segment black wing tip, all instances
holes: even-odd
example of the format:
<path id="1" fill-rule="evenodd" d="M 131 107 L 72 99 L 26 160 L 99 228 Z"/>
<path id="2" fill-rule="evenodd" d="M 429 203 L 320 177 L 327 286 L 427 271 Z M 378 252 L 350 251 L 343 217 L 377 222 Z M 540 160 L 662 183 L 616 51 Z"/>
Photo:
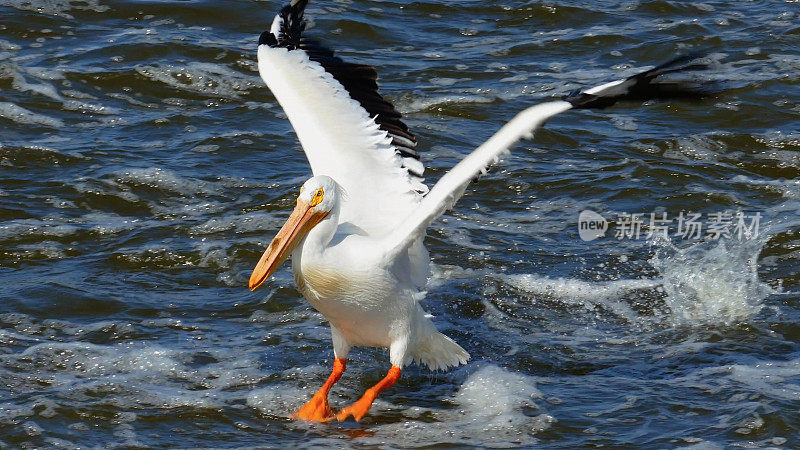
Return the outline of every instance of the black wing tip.
<path id="1" fill-rule="evenodd" d="M 674 99 L 689 100 L 700 100 L 715 94 L 719 89 L 710 81 L 680 79 L 668 80 L 658 78 L 670 74 L 695 72 L 710 69 L 710 63 L 706 60 L 708 53 L 704 51 L 696 51 L 675 58 L 646 71 L 624 79 L 619 85 L 613 86 L 591 94 L 580 88 L 561 98 L 571 104 L 576 109 L 601 109 L 609 107 L 621 101 L 670 100 Z"/>
<path id="2" fill-rule="evenodd" d="M 276 37 L 269 31 L 263 31 L 259 37 L 258 45 L 267 45 L 271 47 L 274 47 L 278 45 L 278 41 Z"/>
<path id="3" fill-rule="evenodd" d="M 305 29 L 306 23 L 304 17 L 305 8 L 308 4 L 308 0 L 293 0 L 283 7 L 278 14 L 280 21 L 280 25 L 278 28 L 278 35 L 273 34 L 271 30 L 264 31 L 259 38 L 258 45 L 267 45 L 271 47 L 284 47 L 290 49 L 295 49 L 299 47 L 301 40 L 302 34 Z"/>
<path id="4" fill-rule="evenodd" d="M 293 8 L 298 11 L 303 12 L 309 1 L 310 0 L 291 0 L 289 5 L 286 6 Z"/>

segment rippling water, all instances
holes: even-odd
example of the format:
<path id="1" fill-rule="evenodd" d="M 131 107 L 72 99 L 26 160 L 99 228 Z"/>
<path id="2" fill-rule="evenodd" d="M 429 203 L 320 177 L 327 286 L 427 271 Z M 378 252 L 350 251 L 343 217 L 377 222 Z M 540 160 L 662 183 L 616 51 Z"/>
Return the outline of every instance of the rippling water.
<path id="1" fill-rule="evenodd" d="M 561 115 L 473 186 L 455 209 L 432 227 L 427 241 L 435 266 L 425 303 L 439 327 L 474 355 L 470 364 L 443 374 L 409 367 L 398 385 L 385 393 L 362 424 L 308 425 L 287 418 L 325 379 L 333 359 L 326 322 L 300 296 L 286 267 L 263 289 L 251 294 L 245 283 L 261 252 L 288 213 L 309 169 L 285 116 L 256 73 L 255 42 L 281 3 L 217 1 L 0 0 L 0 293 L 0 447 L 103 446 L 142 447 L 208 447 L 309 445 L 404 446 L 447 444 L 486 446 L 537 445 L 565 448 L 635 444 L 650 447 L 800 447 L 800 141 L 800 29 L 796 2 L 575 2 L 315 1 L 309 6 L 310 34 L 327 42 L 348 59 L 378 66 L 384 93 L 397 105 L 418 137 L 430 184 L 520 109 L 581 86 L 606 81 L 693 49 L 709 49 L 717 63 L 709 78 L 727 83 L 730 93 L 699 103 L 659 103 Z M 578 237 L 577 215 L 587 208 L 609 217 L 622 213 L 741 210 L 763 214 L 757 240 L 601 239 L 586 243 Z M 358 348 L 331 399 L 342 406 L 381 377 L 389 362 L 384 350 Z"/>

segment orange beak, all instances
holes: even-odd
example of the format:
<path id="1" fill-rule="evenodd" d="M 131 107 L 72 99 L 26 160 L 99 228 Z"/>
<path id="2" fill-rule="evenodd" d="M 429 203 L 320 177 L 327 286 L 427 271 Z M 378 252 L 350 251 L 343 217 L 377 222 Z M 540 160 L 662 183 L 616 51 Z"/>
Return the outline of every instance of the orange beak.
<path id="1" fill-rule="evenodd" d="M 298 199 L 296 207 L 286 222 L 265 251 L 255 268 L 249 280 L 249 287 L 252 292 L 266 281 L 282 264 L 300 243 L 310 230 L 327 216 L 329 212 L 316 212 L 312 210 L 313 206 L 308 202 Z"/>

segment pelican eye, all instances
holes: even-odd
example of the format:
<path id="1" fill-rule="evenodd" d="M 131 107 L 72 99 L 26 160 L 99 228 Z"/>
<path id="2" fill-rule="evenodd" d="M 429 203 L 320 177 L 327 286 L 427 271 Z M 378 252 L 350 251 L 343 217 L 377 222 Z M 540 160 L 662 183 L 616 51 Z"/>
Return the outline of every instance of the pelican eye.
<path id="1" fill-rule="evenodd" d="M 320 187 L 315 193 L 310 202 L 311 206 L 315 206 L 319 204 L 323 199 L 323 191 Z"/>

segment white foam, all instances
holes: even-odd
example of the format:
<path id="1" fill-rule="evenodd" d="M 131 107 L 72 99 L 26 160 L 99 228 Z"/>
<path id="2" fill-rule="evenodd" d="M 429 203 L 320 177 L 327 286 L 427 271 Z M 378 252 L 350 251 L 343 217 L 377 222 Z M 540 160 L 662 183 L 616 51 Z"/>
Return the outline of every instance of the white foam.
<path id="1" fill-rule="evenodd" d="M 63 259 L 67 257 L 65 250 L 66 250 L 66 246 L 54 241 L 43 241 L 33 244 L 27 244 L 18 246 L 19 251 L 16 256 L 20 259 L 32 259 L 36 258 L 51 259 Z"/>
<path id="2" fill-rule="evenodd" d="M 33 405 L 18 405 L 10 403 L 0 403 L 0 423 L 11 423 L 15 422 L 17 418 L 31 417 L 35 415 L 33 408 Z"/>
<path id="3" fill-rule="evenodd" d="M 125 188 L 114 181 L 106 180 L 100 182 L 84 178 L 79 178 L 72 186 L 75 190 L 82 194 L 106 195 L 115 196 L 129 202 L 136 202 L 141 201 L 139 197 L 133 193 L 122 189 Z"/>
<path id="4" fill-rule="evenodd" d="M 704 161 L 715 161 L 719 160 L 721 155 L 727 151 L 727 146 L 713 135 L 709 134 L 699 134 L 677 139 L 675 142 L 670 142 L 670 147 L 663 154 L 664 157 L 671 157 L 677 159 L 685 159 L 687 158 Z"/>
<path id="5" fill-rule="evenodd" d="M 206 153 L 215 152 L 220 149 L 220 146 L 215 144 L 204 144 L 206 145 L 201 145 L 195 146 L 192 150 L 192 151 L 200 153 Z"/>
<path id="6" fill-rule="evenodd" d="M 611 116 L 611 120 L 614 127 L 620 130 L 627 131 L 634 131 L 638 130 L 638 126 L 635 119 L 630 116 L 625 116 L 616 114 Z"/>
<path id="7" fill-rule="evenodd" d="M 180 216 L 193 216 L 206 217 L 224 210 L 225 206 L 219 202 L 213 201 L 195 201 L 196 199 L 188 201 L 185 199 L 166 199 L 156 204 L 150 204 L 150 206 L 157 215 Z M 217 188 L 218 185 L 211 183 L 204 185 L 209 188 L 209 193 Z"/>
<path id="8" fill-rule="evenodd" d="M 588 312 L 594 312 L 598 306 L 630 322 L 637 322 L 641 317 L 625 302 L 620 299 L 626 293 L 638 290 L 653 290 L 659 286 L 659 280 L 641 279 L 643 280 L 630 279 L 600 282 L 585 281 L 576 279 L 560 278 L 551 278 L 533 274 L 511 275 L 507 276 L 498 274 L 497 277 L 517 289 L 530 294 L 540 295 L 556 299 L 566 304 L 580 306 Z"/>
<path id="9" fill-rule="evenodd" d="M 535 444 L 535 435 L 549 428 L 556 420 L 550 415 L 540 411 L 534 400 L 542 397 L 532 377 L 519 373 L 512 372 L 494 365 L 485 365 L 470 375 L 450 401 L 455 407 L 451 409 L 438 409 L 415 407 L 403 411 L 406 421 L 370 427 L 373 435 L 359 438 L 358 442 L 375 445 L 389 441 L 402 442 L 406 445 L 461 445 L 501 447 L 512 447 Z M 395 405 L 390 405 L 391 409 L 396 410 Z"/>
<path id="10" fill-rule="evenodd" d="M 433 289 L 438 288 L 444 285 L 446 281 L 461 279 L 475 279 L 485 277 L 491 275 L 492 271 L 484 270 L 469 269 L 453 265 L 442 265 L 431 263 L 430 268 L 431 272 L 431 276 L 428 282 L 427 289 Z"/>
<path id="11" fill-rule="evenodd" d="M 41 14 L 59 16 L 69 19 L 75 19 L 66 11 L 77 10 L 84 11 L 103 12 L 109 10 L 108 6 L 101 5 L 99 0 L 87 0 L 78 2 L 73 0 L 41 0 L 33 2 L 26 0 L 1 0 L 0 5 L 13 7 L 22 10 L 34 11 Z"/>
<path id="12" fill-rule="evenodd" d="M 195 263 L 191 256 L 185 253 L 178 252 L 171 246 L 166 246 L 161 243 L 151 243 L 134 248 L 128 247 L 116 249 L 115 257 L 128 264 L 136 266 L 156 266 L 164 268 L 168 268 L 192 265 Z"/>
<path id="13" fill-rule="evenodd" d="M 135 71 L 152 80 L 164 83 L 173 88 L 218 97 L 237 99 L 244 93 L 253 88 L 262 88 L 261 80 L 254 76 L 231 70 L 225 65 L 201 62 L 190 62 L 183 66 L 168 65 L 158 66 L 137 66 Z"/>
<path id="14" fill-rule="evenodd" d="M 785 198 L 796 199 L 800 199 L 800 179 L 757 179 L 744 175 L 738 175 L 731 178 L 731 182 L 762 187 L 779 193 Z"/>
<path id="15" fill-rule="evenodd" d="M 520 419 L 523 407 L 536 407 L 532 400 L 543 396 L 535 386 L 535 383 L 531 377 L 523 374 L 510 372 L 498 366 L 490 365 L 481 368 L 470 376 L 462 385 L 454 399 L 464 411 L 471 411 L 473 422 L 478 421 L 484 426 L 495 428 L 517 428 L 510 424 Z"/>
<path id="16" fill-rule="evenodd" d="M 247 406 L 258 409 L 260 413 L 280 417 L 288 417 L 306 402 L 319 386 L 314 385 L 314 380 L 324 380 L 329 369 L 317 364 L 308 366 L 288 369 L 280 374 L 283 381 L 278 384 L 273 384 L 260 389 L 252 390 L 247 396 Z M 336 386 L 335 393 L 340 395 L 344 389 L 343 383 Z M 302 387 L 298 385 L 297 381 L 310 381 Z"/>
<path id="17" fill-rule="evenodd" d="M 76 111 L 87 114 L 116 115 L 120 114 L 120 110 L 116 108 L 100 104 L 92 103 L 76 100 L 67 100 L 62 103 L 65 110 Z"/>
<path id="18" fill-rule="evenodd" d="M 35 83 L 28 81 L 23 71 L 28 72 L 27 70 L 12 66 L 10 69 L 13 79 L 12 86 L 15 90 L 22 92 L 30 92 L 50 98 L 61 102 L 62 97 L 51 83 Z"/>
<path id="19" fill-rule="evenodd" d="M 195 350 L 175 350 L 153 345 L 125 341 L 115 345 L 99 345 L 80 342 L 45 342 L 32 345 L 20 353 L 0 355 L 0 367 L 14 369 L 14 373 L 5 378 L 18 389 L 29 385 L 33 389 L 45 380 L 51 388 L 57 390 L 60 399 L 68 398 L 84 401 L 87 394 L 94 397 L 99 393 L 111 394 L 104 400 L 123 410 L 135 409 L 147 406 L 169 409 L 179 407 L 206 408 L 218 408 L 230 402 L 243 401 L 247 392 L 232 393 L 228 390 L 233 387 L 249 386 L 262 381 L 266 376 L 255 359 L 245 352 L 213 354 L 215 361 L 201 366 L 192 366 Z M 34 407 L 48 406 L 33 398 L 32 403 L 21 406 L 0 404 L 0 421 L 35 416 Z M 121 424 L 137 420 L 135 415 L 119 419 Z M 187 389 L 187 385 L 206 388 L 201 390 Z M 79 335 L 91 330 L 77 329 Z"/>
<path id="20" fill-rule="evenodd" d="M 450 105 L 470 103 L 468 104 L 477 104 L 490 103 L 494 101 L 496 97 L 487 95 L 475 94 L 453 94 L 449 95 L 443 95 L 427 98 L 419 98 L 407 103 L 401 102 L 397 102 L 397 106 L 401 113 L 406 114 L 428 110 L 435 107 L 440 108 Z"/>
<path id="21" fill-rule="evenodd" d="M 691 372 L 684 376 L 667 382 L 684 388 L 685 387 L 715 395 L 724 395 L 729 401 L 721 403 L 727 407 L 720 411 L 718 427 L 742 434 L 749 434 L 753 428 L 759 428 L 759 421 L 763 425 L 757 412 L 763 408 L 769 408 L 768 404 L 779 401 L 790 402 L 800 402 L 800 357 L 788 360 L 761 360 L 746 364 L 734 364 L 702 368 Z M 756 397 L 768 403 L 746 401 Z"/>
<path id="22" fill-rule="evenodd" d="M 34 236 L 41 239 L 52 238 L 62 238 L 79 234 L 83 230 L 88 230 L 101 235 L 108 235 L 132 229 L 137 225 L 137 219 L 128 219 L 112 213 L 104 213 L 94 212 L 75 218 L 54 218 L 32 219 L 21 219 L 8 221 L 0 225 L 0 241 L 4 240 L 17 239 L 29 236 Z M 54 242 L 43 241 L 36 244 L 53 247 Z M 27 247 L 32 250 L 37 247 Z"/>
<path id="23" fill-rule="evenodd" d="M 194 244 L 195 250 L 199 252 L 201 256 L 201 260 L 198 264 L 199 267 L 209 267 L 230 268 L 232 261 L 232 255 L 229 255 L 228 250 L 230 247 L 230 243 L 226 241 L 207 241 L 205 240 Z"/>
<path id="24" fill-rule="evenodd" d="M 279 228 L 282 224 L 282 220 L 277 218 L 272 214 L 257 211 L 243 214 L 231 215 L 212 218 L 201 224 L 191 227 L 190 233 L 197 235 L 205 235 L 218 233 L 226 231 L 233 230 L 238 233 L 263 232 L 273 232 Z"/>
<path id="25" fill-rule="evenodd" d="M 0 102 L 0 117 L 8 119 L 20 124 L 27 125 L 41 125 L 56 128 L 64 127 L 64 123 L 61 120 L 41 114 L 35 113 L 13 103 L 7 102 Z"/>
<path id="26" fill-rule="evenodd" d="M 310 395 L 308 390 L 301 389 L 295 386 L 290 386 L 283 383 L 268 386 L 264 388 L 253 390 L 247 397 L 247 405 L 258 410 L 263 414 L 276 417 L 289 417 L 291 413 L 299 409 Z"/>
<path id="27" fill-rule="evenodd" d="M 456 78 L 438 77 L 434 77 L 429 79 L 430 83 L 435 86 L 446 87 L 451 86 L 459 82 L 464 81 L 470 81 L 470 78 Z"/>
<path id="28" fill-rule="evenodd" d="M 544 295 L 559 298 L 568 298 L 575 301 L 590 301 L 592 308 L 597 300 L 608 300 L 617 299 L 627 292 L 642 289 L 653 289 L 660 285 L 659 280 L 643 279 L 629 279 L 599 282 L 587 281 L 565 278 L 553 278 L 532 274 L 519 274 L 506 276 L 498 275 L 499 278 L 503 278 L 512 286 L 530 293 Z"/>
<path id="29" fill-rule="evenodd" d="M 84 215 L 79 219 L 81 223 L 87 224 L 93 232 L 103 235 L 109 235 L 133 229 L 138 227 L 139 219 L 132 218 L 128 218 L 111 213 L 93 212 Z"/>
<path id="30" fill-rule="evenodd" d="M 182 177 L 172 170 L 155 167 L 150 168 L 135 168 L 117 172 L 117 182 L 125 184 L 143 184 L 160 189 L 167 190 L 186 195 L 209 193 L 216 191 L 211 183 L 190 178 Z"/>
<path id="31" fill-rule="evenodd" d="M 29 347 L 15 357 L 23 361 L 35 361 L 37 371 L 47 371 L 57 373 L 66 371 L 79 376 L 93 378 L 123 373 L 139 372 L 152 374 L 175 375 L 180 366 L 173 358 L 174 351 L 156 347 L 139 348 L 122 346 L 110 347 L 86 343 L 67 343 L 47 342 Z"/>
<path id="32" fill-rule="evenodd" d="M 0 226 L 0 240 L 13 239 L 25 236 L 50 237 L 63 237 L 75 234 L 79 229 L 79 227 L 69 224 L 60 223 L 54 220 L 24 219 L 19 219 L 6 222 Z"/>
<path id="33" fill-rule="evenodd" d="M 676 447 L 676 449 L 687 450 L 724 450 L 725 446 L 708 441 L 700 439 L 696 442 L 692 442 L 684 446 Z"/>
<path id="34" fill-rule="evenodd" d="M 13 43 L 6 40 L 0 39 L 0 50 L 7 50 L 16 51 L 21 49 L 21 46 L 18 45 Z"/>
<path id="35" fill-rule="evenodd" d="M 800 357 L 787 361 L 762 361 L 749 365 L 740 364 L 727 366 L 721 369 L 728 373 L 730 379 L 737 382 L 751 390 L 769 398 L 796 401 L 800 400 Z"/>

